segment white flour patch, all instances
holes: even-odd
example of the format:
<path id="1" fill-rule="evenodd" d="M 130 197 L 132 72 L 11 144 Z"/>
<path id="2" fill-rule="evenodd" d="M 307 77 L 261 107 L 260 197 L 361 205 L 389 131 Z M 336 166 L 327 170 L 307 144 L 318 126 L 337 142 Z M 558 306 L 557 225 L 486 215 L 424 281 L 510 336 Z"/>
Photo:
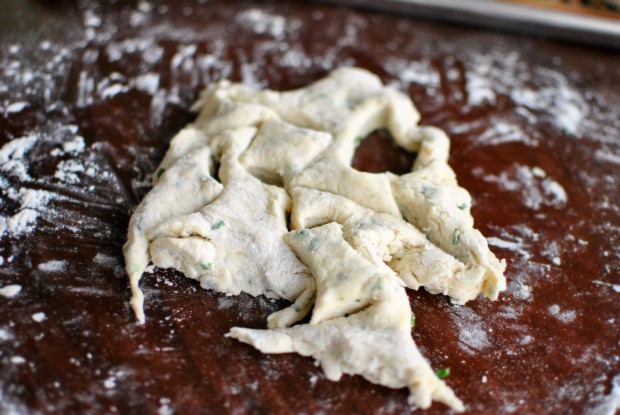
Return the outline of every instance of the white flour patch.
<path id="1" fill-rule="evenodd" d="M 12 332 L 8 329 L 2 328 L 0 328 L 0 342 L 9 341 L 14 339 L 14 336 Z"/>
<path id="2" fill-rule="evenodd" d="M 23 288 L 19 285 L 13 284 L 12 285 L 8 285 L 1 288 L 0 289 L 0 295 L 1 295 L 7 298 L 11 298 L 17 296 L 22 289 Z"/>
<path id="3" fill-rule="evenodd" d="M 171 400 L 168 398 L 163 397 L 159 399 L 160 406 L 161 405 L 158 409 L 158 415 L 171 415 L 175 412 L 173 410 L 170 406 Z"/>
<path id="4" fill-rule="evenodd" d="M 26 360 L 24 357 L 20 356 L 12 356 L 10 360 L 12 364 L 17 365 L 25 364 Z"/>
<path id="5" fill-rule="evenodd" d="M 620 285 L 616 284 L 609 283 L 601 281 L 595 280 L 594 279 L 593 283 L 599 285 L 610 287 L 613 291 L 618 292 L 620 292 Z"/>
<path id="6" fill-rule="evenodd" d="M 41 312 L 37 312 L 37 313 L 32 314 L 31 318 L 36 322 L 42 322 L 47 319 L 47 317 L 45 313 Z"/>
<path id="7" fill-rule="evenodd" d="M 576 317 L 576 312 L 572 310 L 562 311 L 559 305 L 555 304 L 548 306 L 548 310 L 551 315 L 555 317 L 562 322 L 566 322 L 565 323 L 573 321 Z"/>
<path id="8" fill-rule="evenodd" d="M 119 262 L 117 258 L 101 253 L 97 253 L 93 259 L 93 263 L 94 262 L 105 267 L 113 268 L 119 264 Z"/>
<path id="9" fill-rule="evenodd" d="M 611 382 L 611 390 L 609 394 L 604 396 L 594 398 L 594 407 L 588 411 L 588 415 L 615 415 L 620 409 L 620 373 L 619 375 L 614 376 Z"/>
<path id="10" fill-rule="evenodd" d="M 21 102 L 17 102 L 10 104 L 7 108 L 6 106 L 5 113 L 7 114 L 18 113 L 22 111 L 29 106 L 29 102 L 19 101 Z"/>
<path id="11" fill-rule="evenodd" d="M 28 181 L 30 177 L 28 174 L 28 165 L 25 157 L 37 141 L 37 136 L 27 136 L 20 138 L 14 139 L 5 144 L 0 150 L 0 172 L 4 173 L 24 181 Z"/>
<path id="12" fill-rule="evenodd" d="M 483 132 L 474 142 L 476 146 L 496 145 L 515 142 L 519 142 L 532 147 L 538 146 L 538 141 L 532 138 L 522 130 L 519 126 L 499 120 L 496 122 L 491 122 L 491 127 Z"/>
<path id="13" fill-rule="evenodd" d="M 34 231 L 35 226 L 39 213 L 35 210 L 28 208 L 19 211 L 14 215 L 6 220 L 6 227 L 4 231 L 0 234 L 2 237 L 2 233 L 7 232 L 12 235 L 16 236 Z"/>
<path id="14" fill-rule="evenodd" d="M 512 236 L 517 240 L 513 241 L 506 240 L 498 237 L 488 237 L 487 240 L 489 245 L 504 249 L 510 250 L 515 252 L 521 255 L 525 260 L 529 259 L 530 255 L 527 249 L 529 246 L 529 244 L 525 243 L 521 237 Z"/>
<path id="15" fill-rule="evenodd" d="M 489 174 L 485 173 L 482 167 L 475 168 L 472 172 L 475 176 L 479 177 L 488 182 L 496 183 L 501 190 L 520 194 L 522 203 L 527 207 L 534 210 L 538 210 L 543 206 L 551 206 L 557 208 L 561 208 L 566 205 L 568 198 L 565 190 L 559 183 L 550 177 L 539 167 L 531 167 L 518 164 L 513 164 L 510 168 L 502 172 L 498 175 Z"/>
<path id="16" fill-rule="evenodd" d="M 391 59 L 383 63 L 386 69 L 397 81 L 393 83 L 405 91 L 411 83 L 427 87 L 427 91 L 431 93 L 441 86 L 441 77 L 439 72 L 433 68 L 428 60 L 416 61 L 407 61 L 400 59 Z"/>
<path id="17" fill-rule="evenodd" d="M 618 165 L 620 165 L 620 155 L 614 154 L 614 153 L 601 150 L 596 150 L 594 154 L 594 158 L 598 161 L 600 161 Z"/>
<path id="18" fill-rule="evenodd" d="M 37 268 L 42 271 L 45 272 L 57 272 L 65 270 L 67 266 L 67 261 L 63 260 L 52 260 L 47 262 L 39 264 Z"/>
<path id="19" fill-rule="evenodd" d="M 469 308 L 465 306 L 454 306 L 452 310 L 454 312 L 451 317 L 456 324 L 459 335 L 459 345 L 462 349 L 471 354 L 477 354 L 481 351 L 489 347 L 490 343 L 488 339 L 485 324 L 481 317 L 476 314 Z"/>
<path id="20" fill-rule="evenodd" d="M 287 26 L 287 19 L 283 16 L 269 13 L 259 9 L 250 9 L 237 14 L 237 22 L 254 33 L 260 35 L 267 34 L 277 39 L 283 38 L 286 32 Z"/>

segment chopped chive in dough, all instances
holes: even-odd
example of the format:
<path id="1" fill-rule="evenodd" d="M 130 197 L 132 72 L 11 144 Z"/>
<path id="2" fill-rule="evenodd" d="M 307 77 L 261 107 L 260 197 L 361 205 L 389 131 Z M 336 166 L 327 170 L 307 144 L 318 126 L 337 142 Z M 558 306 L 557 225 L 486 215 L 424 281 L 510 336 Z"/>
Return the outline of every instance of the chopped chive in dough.
<path id="1" fill-rule="evenodd" d="M 379 276 L 376 281 L 375 285 L 375 289 L 380 290 L 382 290 L 384 285 L 384 278 L 381 276 Z"/>
<path id="2" fill-rule="evenodd" d="M 410 319 L 410 323 L 412 330 L 415 326 L 415 314 L 412 310 Z"/>
<path id="3" fill-rule="evenodd" d="M 338 273 L 336 277 L 338 281 L 344 281 L 348 278 L 347 274 L 343 273 Z"/>
<path id="4" fill-rule="evenodd" d="M 430 241 L 431 241 L 430 234 L 429 230 L 424 230 L 424 234 L 427 240 Z"/>
<path id="5" fill-rule="evenodd" d="M 461 210 L 465 210 L 467 208 L 467 204 L 464 203 L 456 206 Z"/>
<path id="6" fill-rule="evenodd" d="M 308 248 L 311 252 L 314 252 L 317 248 L 319 244 L 319 239 L 317 238 L 313 238 L 310 242 Z"/>
<path id="7" fill-rule="evenodd" d="M 160 178 L 166 170 L 166 168 L 162 167 L 160 168 L 159 169 L 156 174 L 157 178 Z"/>
<path id="8" fill-rule="evenodd" d="M 297 236 L 302 236 L 304 237 L 309 235 L 309 232 L 307 230 L 303 229 L 301 230 L 297 230 L 296 233 Z"/>
<path id="9" fill-rule="evenodd" d="M 426 198 L 432 198 L 435 194 L 437 192 L 436 188 L 435 188 L 431 186 L 423 186 L 420 192 Z"/>
<path id="10" fill-rule="evenodd" d="M 448 367 L 444 367 L 446 368 L 442 368 L 435 370 L 435 374 L 438 378 L 442 379 L 448 377 L 450 374 L 450 368 Z"/>
<path id="11" fill-rule="evenodd" d="M 459 228 L 455 228 L 454 230 L 453 237 L 452 241 L 453 245 L 457 245 L 460 241 L 460 232 Z"/>
<path id="12" fill-rule="evenodd" d="M 355 145 L 358 146 L 359 146 L 364 139 L 364 138 L 365 137 L 360 135 L 355 138 Z"/>
<path id="13" fill-rule="evenodd" d="M 211 270 L 213 266 L 211 262 L 203 263 L 202 262 L 198 264 L 199 267 L 204 270 Z"/>
<path id="14" fill-rule="evenodd" d="M 225 224 L 226 223 L 222 220 L 221 220 L 217 222 L 211 227 L 211 230 L 216 230 L 224 226 Z"/>

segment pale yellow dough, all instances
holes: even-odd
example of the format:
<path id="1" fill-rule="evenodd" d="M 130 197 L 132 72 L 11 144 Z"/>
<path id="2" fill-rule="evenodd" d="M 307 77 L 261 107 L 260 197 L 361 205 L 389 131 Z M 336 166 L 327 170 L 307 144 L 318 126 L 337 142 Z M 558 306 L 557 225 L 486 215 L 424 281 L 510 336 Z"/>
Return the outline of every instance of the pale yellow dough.
<path id="1" fill-rule="evenodd" d="M 177 269 L 207 288 L 229 294 L 246 293 L 290 300 L 292 305 L 269 316 L 267 330 L 232 328 L 229 335 L 268 353 L 296 352 L 319 360 L 329 380 L 338 380 L 343 373 L 358 374 L 370 381 L 394 388 L 409 387 L 411 404 L 425 409 L 435 399 L 460 412 L 464 405 L 430 367 L 416 347 L 410 335 L 411 310 L 405 287 L 448 295 L 455 304 L 463 304 L 482 294 L 493 300 L 505 289 L 504 264 L 492 254 L 484 237 L 474 227 L 469 193 L 458 185 L 455 174 L 447 163 L 450 143 L 443 130 L 418 126 L 419 114 L 408 96 L 382 84 L 379 78 L 363 69 L 343 68 L 304 88 L 285 92 L 253 89 L 223 80 L 207 87 L 193 108 L 200 112 L 196 120 L 178 133 L 153 177 L 154 186 L 131 217 L 124 253 L 132 292 L 131 304 L 140 322 L 146 321 L 139 281 L 150 262 L 160 267 Z M 388 129 L 398 145 L 418 154 L 411 173 L 401 176 L 360 172 L 349 166 L 360 138 L 379 128 Z M 309 323 L 292 326 L 312 311 Z"/>

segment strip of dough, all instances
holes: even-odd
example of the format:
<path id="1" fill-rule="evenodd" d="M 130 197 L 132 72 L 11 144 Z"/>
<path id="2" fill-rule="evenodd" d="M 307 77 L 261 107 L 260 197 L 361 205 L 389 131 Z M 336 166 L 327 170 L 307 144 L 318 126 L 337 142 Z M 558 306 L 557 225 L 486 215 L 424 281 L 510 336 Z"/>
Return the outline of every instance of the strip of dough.
<path id="1" fill-rule="evenodd" d="M 143 294 L 138 285 L 141 277 L 149 263 L 148 242 L 146 234 L 150 229 L 172 217 L 193 212 L 211 202 L 222 192 L 223 186 L 211 177 L 211 150 L 207 147 L 202 147 L 191 152 L 181 159 L 161 175 L 161 179 L 145 197 L 137 208 L 130 220 L 128 234 L 128 239 L 123 248 L 126 261 L 126 270 L 129 276 L 132 293 L 131 304 L 139 321 L 143 323 L 145 319 L 143 308 Z M 176 203 L 168 203 L 173 199 Z"/>
<path id="2" fill-rule="evenodd" d="M 475 298 L 481 291 L 485 269 L 479 266 L 467 266 L 430 242 L 422 232 L 412 225 L 401 219 L 388 214 L 378 213 L 363 207 L 343 197 L 312 189 L 296 187 L 292 189 L 293 206 L 291 226 L 295 228 L 316 227 L 333 221 L 342 224 L 345 238 L 361 255 L 377 264 L 386 262 L 398 275 L 408 287 L 416 290 L 421 286 L 433 294 L 440 293 L 450 296 L 453 303 L 462 304 Z"/>
<path id="3" fill-rule="evenodd" d="M 446 384 L 437 377 L 417 348 L 410 334 L 410 321 L 411 311 L 408 298 L 397 277 L 361 257 L 344 239 L 339 225 L 332 223 L 310 230 L 294 231 L 286 235 L 287 241 L 315 276 L 317 291 L 316 301 L 311 323 L 284 329 L 264 330 L 234 328 L 226 335 L 250 344 L 265 353 L 283 353 L 296 352 L 305 356 L 312 356 L 320 362 L 328 379 L 338 381 L 343 373 L 360 375 L 372 382 L 393 388 L 409 387 L 410 391 L 410 402 L 422 408 L 429 407 L 433 399 L 440 401 L 457 411 L 463 411 L 463 404 Z"/>

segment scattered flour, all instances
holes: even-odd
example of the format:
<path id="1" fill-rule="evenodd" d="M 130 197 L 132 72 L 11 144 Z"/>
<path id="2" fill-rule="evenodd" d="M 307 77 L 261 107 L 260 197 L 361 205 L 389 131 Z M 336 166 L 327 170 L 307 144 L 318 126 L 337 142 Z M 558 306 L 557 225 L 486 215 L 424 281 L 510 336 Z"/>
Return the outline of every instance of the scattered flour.
<path id="1" fill-rule="evenodd" d="M 521 196 L 522 203 L 527 207 L 534 210 L 538 210 L 543 206 L 551 206 L 557 208 L 561 208 L 566 205 L 568 198 L 565 190 L 558 182 L 547 176 L 546 172 L 538 167 L 531 167 L 518 164 L 513 164 L 511 167 L 497 175 L 486 173 L 482 167 L 477 167 L 472 171 L 474 175 L 481 178 L 485 181 L 498 184 L 500 189 L 511 192 L 518 192 Z"/>
<path id="2" fill-rule="evenodd" d="M 573 321 L 576 317 L 576 312 L 573 310 L 561 311 L 560 306 L 556 304 L 554 304 L 550 306 L 549 305 L 548 310 L 551 315 L 555 317 L 562 322 L 568 322 Z"/>
<path id="3" fill-rule="evenodd" d="M 474 143 L 477 146 L 483 146 L 496 145 L 514 142 L 519 142 L 532 147 L 538 146 L 538 141 L 532 138 L 527 134 L 518 126 L 504 121 L 499 120 L 496 122 L 491 121 L 491 128 L 488 129 L 481 134 Z"/>
<path id="4" fill-rule="evenodd" d="M 113 268 L 119 264 L 119 262 L 117 258 L 101 253 L 97 253 L 93 259 L 93 260 L 96 264 L 101 265 L 105 267 Z"/>
<path id="5" fill-rule="evenodd" d="M 19 101 L 21 102 L 16 102 L 11 104 L 5 109 L 5 113 L 10 114 L 14 113 L 18 113 L 22 111 L 29 106 L 29 102 Z"/>
<path id="6" fill-rule="evenodd" d="M 8 285 L 1 288 L 0 289 L 0 295 L 1 295 L 7 298 L 11 298 L 16 296 L 17 295 L 18 295 L 22 288 L 20 285 L 16 285 L 14 284 L 12 285 Z"/>
<path id="7" fill-rule="evenodd" d="M 10 360 L 12 364 L 17 365 L 25 364 L 26 360 L 24 357 L 20 356 L 12 356 Z"/>
<path id="8" fill-rule="evenodd" d="M 47 317 L 45 313 L 41 312 L 37 312 L 37 313 L 32 314 L 31 318 L 36 322 L 42 322 L 47 319 Z"/>
<path id="9" fill-rule="evenodd" d="M 619 375 L 614 376 L 611 383 L 611 390 L 609 394 L 601 397 L 595 397 L 595 405 L 588 413 L 588 415 L 613 415 L 617 414 L 620 409 L 620 373 Z"/>
<path id="10" fill-rule="evenodd" d="M 265 40 L 250 51 L 239 50 L 232 61 L 226 54 L 228 40 L 209 28 L 197 31 L 172 25 L 167 20 L 168 6 L 141 1 L 129 16 L 132 25 L 139 26 L 151 20 L 155 28 L 143 27 L 138 37 L 109 40 L 116 23 L 102 18 L 94 6 L 83 9 L 82 21 L 89 31 L 71 47 L 62 47 L 51 41 L 42 42 L 39 48 L 49 56 L 49 63 L 41 68 L 23 63 L 22 46 L 14 45 L 0 59 L 7 83 L 0 86 L 0 94 L 10 85 L 13 91 L 11 101 L 0 102 L 0 110 L 8 117 L 40 104 L 31 102 L 27 91 L 42 91 L 42 110 L 58 113 L 67 108 L 55 108 L 66 86 L 69 73 L 76 71 L 77 92 L 74 106 L 84 108 L 137 89 L 150 98 L 150 127 L 159 128 L 170 105 L 186 105 L 194 97 L 198 87 L 216 79 L 238 76 L 250 86 L 263 87 L 265 82 L 257 75 L 266 63 L 299 72 L 331 69 L 365 29 L 363 19 L 357 18 L 342 22 L 342 34 L 330 45 L 323 45 L 324 53 L 319 57 L 292 41 L 299 30 L 298 22 L 288 16 L 255 9 L 239 12 L 236 18 L 242 29 Z M 540 144 L 535 125 L 545 121 L 573 138 L 595 140 L 608 145 L 594 152 L 595 161 L 609 165 L 620 165 L 620 157 L 616 146 L 619 128 L 617 121 L 607 121 L 604 133 L 596 124 L 596 117 L 613 117 L 604 97 L 588 100 L 573 88 L 574 81 L 557 70 L 539 67 L 526 68 L 527 60 L 515 52 L 506 53 L 503 47 L 477 51 L 474 46 L 457 53 L 443 75 L 442 66 L 426 58 L 410 61 L 394 59 L 383 65 L 394 86 L 406 91 L 412 85 L 423 86 L 437 103 L 444 97 L 443 88 L 463 83 L 463 90 L 453 91 L 448 98 L 461 101 L 464 112 L 510 100 L 520 118 L 499 115 L 488 130 L 476 129 L 476 121 L 464 123 L 463 132 L 476 132 L 473 146 L 490 146 L 519 143 L 533 148 Z M 6 143 L 0 150 L 0 195 L 14 202 L 15 211 L 2 208 L 0 215 L 0 237 L 25 238 L 39 226 L 67 226 L 65 222 L 54 220 L 54 201 L 68 191 L 82 195 L 87 192 L 87 178 L 99 177 L 116 167 L 107 165 L 110 147 L 88 146 L 71 118 L 62 126 L 41 125 Z M 508 164 L 503 171 L 489 175 L 483 170 L 478 171 L 480 179 L 487 177 L 501 189 L 517 195 L 526 207 L 535 211 L 546 206 L 562 208 L 569 202 L 564 187 L 539 168 Z M 528 299 L 537 282 L 528 275 L 543 275 L 547 265 L 531 261 L 541 252 L 531 252 L 538 235 L 524 228 L 510 234 L 501 232 L 488 240 L 492 246 L 518 254 L 509 266 L 513 275 L 508 290 L 517 299 Z M 454 320 L 463 350 L 477 354 L 491 346 L 484 321 L 466 307 L 459 307 Z M 613 414 L 619 407 L 620 375 L 612 381 L 612 391 L 600 403 L 592 415 Z M 32 158 L 39 146 L 56 146 L 46 154 L 58 168 L 46 176 L 36 172 L 40 160 Z M 562 321 L 576 318 L 576 312 L 551 305 L 548 311 Z M 66 261 L 52 261 L 38 266 L 40 271 L 57 272 L 67 268 Z M 116 258 L 99 253 L 93 259 L 94 263 L 108 267 L 120 266 Z M 119 72 L 103 74 L 97 62 L 103 59 L 113 63 Z M 125 73 L 122 63 L 128 59 L 138 61 L 139 73 Z M 0 288 L 0 295 L 10 297 L 18 294 L 22 286 L 10 285 Z M 158 414 L 173 414 L 169 398 L 160 398 Z M 84 153 L 96 150 L 105 157 L 86 163 Z M 620 285 L 594 280 L 610 292 L 620 292 Z M 93 289 L 80 295 L 110 296 L 112 292 Z M 111 376 L 104 380 L 104 388 L 109 389 L 116 387 L 117 377 Z M 534 342 L 532 335 L 524 334 L 517 340 L 522 346 Z M 550 263 L 561 262 L 559 252 L 549 252 L 546 256 Z M 226 298 L 220 298 L 217 305 L 224 310 L 233 306 Z M 12 339 L 12 332 L 0 328 L 0 340 Z M 113 188 L 108 201 L 123 195 L 121 188 Z M 13 356 L 10 361 L 17 365 L 27 362 L 22 356 Z M 85 225 L 76 221 L 70 229 L 80 233 Z M 600 113 L 594 111 L 595 101 L 600 98 L 603 103 Z M 614 199 L 605 199 L 609 210 L 615 206 Z M 173 42 L 179 45 L 177 51 L 168 49 Z M 320 21 L 324 16 L 317 12 L 312 17 Z M 532 129 L 516 121 L 534 124 Z M 170 67 L 160 65 L 170 59 Z M 608 232 L 609 226 L 603 226 L 601 232 Z M 88 143 L 97 138 L 88 135 Z M 58 193 L 40 189 L 58 189 Z M 610 250 L 609 259 L 617 254 Z"/>
<path id="11" fill-rule="evenodd" d="M 46 262 L 38 265 L 38 269 L 45 272 L 59 272 L 65 270 L 67 266 L 67 261 L 63 260 L 53 260 Z"/>
<path id="12" fill-rule="evenodd" d="M 174 412 L 170 405 L 171 401 L 169 398 L 168 398 L 163 397 L 159 399 L 159 404 L 161 405 L 158 409 L 158 415 L 172 415 Z"/>
<path id="13" fill-rule="evenodd" d="M 0 328 L 0 342 L 2 342 L 12 340 L 14 339 L 14 337 L 13 333 L 9 330 L 4 328 Z"/>
<path id="14" fill-rule="evenodd" d="M 116 387 L 116 378 L 112 376 L 104 380 L 103 384 L 104 388 L 109 389 Z"/>
<path id="15" fill-rule="evenodd" d="M 595 280 L 594 279 L 593 283 L 599 285 L 607 286 L 611 288 L 612 290 L 616 292 L 620 292 L 620 285 L 616 284 L 609 283 L 601 281 Z"/>
<path id="16" fill-rule="evenodd" d="M 465 351 L 471 354 L 477 354 L 490 346 L 485 325 L 485 323 L 481 317 L 477 315 L 474 311 L 466 306 L 455 306 L 452 318 L 456 324 L 459 335 L 459 346 Z"/>

